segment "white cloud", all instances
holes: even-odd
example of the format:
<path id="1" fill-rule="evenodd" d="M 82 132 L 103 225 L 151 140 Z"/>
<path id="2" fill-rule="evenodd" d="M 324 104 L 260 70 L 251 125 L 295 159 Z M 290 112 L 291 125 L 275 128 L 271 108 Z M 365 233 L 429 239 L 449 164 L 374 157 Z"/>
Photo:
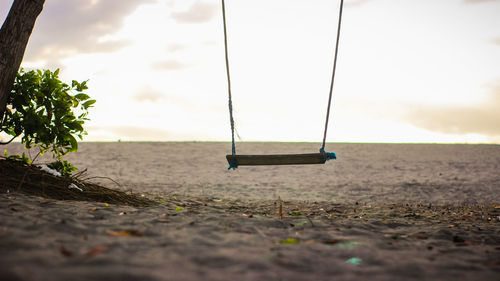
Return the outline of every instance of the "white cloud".
<path id="1" fill-rule="evenodd" d="M 186 49 L 188 47 L 182 44 L 172 43 L 167 46 L 167 51 L 174 53 L 172 52 L 178 52 Z"/>
<path id="2" fill-rule="evenodd" d="M 489 2 L 495 2 L 499 0 L 463 0 L 463 2 L 473 4 L 477 4 Z"/>
<path id="3" fill-rule="evenodd" d="M 491 87 L 491 95 L 486 102 L 468 106 L 456 106 L 450 107 L 440 106 L 439 108 L 433 107 L 419 107 L 415 108 L 415 105 L 408 109 L 407 119 L 411 123 L 419 127 L 432 131 L 453 134 L 481 134 L 496 138 L 500 138 L 500 83 Z"/>
<path id="4" fill-rule="evenodd" d="M 123 24 L 124 18 L 130 14 L 140 5 L 152 2 L 154 0 L 122 0 L 118 6 L 116 1 L 110 0 L 93 1 L 91 0 L 46 0 L 43 10 L 37 21 L 28 46 L 25 56 L 25 60 L 34 61 L 43 59 L 48 64 L 57 64 L 61 59 L 83 53 L 106 53 L 113 52 L 131 43 L 127 41 L 112 41 L 114 40 L 103 41 L 102 37 L 112 34 L 118 30 Z"/>
<path id="5" fill-rule="evenodd" d="M 153 90 L 155 89 L 150 88 L 146 88 L 146 89 L 134 95 L 133 94 L 133 99 L 139 102 L 148 102 L 146 101 L 153 102 L 158 102 L 164 98 L 164 95 L 160 92 Z"/>
<path id="6" fill-rule="evenodd" d="M 346 7 L 356 7 L 361 6 L 367 3 L 373 1 L 371 0 L 353 0 L 351 1 L 347 1 L 345 4 Z"/>
<path id="7" fill-rule="evenodd" d="M 214 17 L 216 13 L 215 13 L 218 7 L 219 6 L 215 4 L 205 3 L 201 1 L 196 1 L 190 8 L 185 11 L 179 12 L 173 12 L 170 16 L 179 23 L 202 23 L 210 21 Z"/>
<path id="8" fill-rule="evenodd" d="M 163 61 L 157 61 L 152 63 L 151 65 L 152 69 L 157 70 L 180 70 L 184 69 L 189 66 L 176 60 L 167 60 Z"/>
<path id="9" fill-rule="evenodd" d="M 11 6 L 13 2 L 12 0 L 2 0 L 4 1 L 0 1 L 0 23 L 4 23 L 3 22 L 7 16 L 8 13 Z"/>

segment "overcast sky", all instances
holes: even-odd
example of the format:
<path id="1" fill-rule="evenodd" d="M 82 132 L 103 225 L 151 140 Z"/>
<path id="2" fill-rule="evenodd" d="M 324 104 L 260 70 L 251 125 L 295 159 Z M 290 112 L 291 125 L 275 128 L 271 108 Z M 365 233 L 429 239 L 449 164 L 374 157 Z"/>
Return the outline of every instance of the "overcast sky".
<path id="1" fill-rule="evenodd" d="M 479 142 L 500 143 L 500 0 L 346 0 L 345 4 L 328 142 Z M 26 68 L 61 69 L 61 79 L 65 81 L 89 79 L 89 95 L 98 101 L 90 114 L 87 140 L 201 140 L 230 140 L 229 114 L 227 107 L 227 85 L 225 73 L 221 3 L 217 0 L 47 0 L 37 21 L 22 64 Z M 334 48 L 339 0 L 226 0 L 226 5 L 235 121 L 239 136 L 245 141 L 321 141 L 326 111 Z M 4 21 L 13 0 L 0 0 L 0 22 Z"/>

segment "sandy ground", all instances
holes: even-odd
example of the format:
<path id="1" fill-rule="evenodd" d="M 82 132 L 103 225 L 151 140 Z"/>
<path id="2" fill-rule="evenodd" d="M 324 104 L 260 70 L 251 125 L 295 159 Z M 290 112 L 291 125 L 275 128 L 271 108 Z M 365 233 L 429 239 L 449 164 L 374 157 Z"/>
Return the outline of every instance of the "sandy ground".
<path id="1" fill-rule="evenodd" d="M 327 148 L 338 153 L 339 160 L 318 166 L 271 167 L 242 167 L 235 171 L 227 171 L 224 155 L 229 149 L 228 143 L 83 143 L 78 153 L 68 158 L 80 168 L 87 168 L 89 175 L 110 177 L 119 182 L 120 187 L 107 179 L 95 178 L 109 187 L 139 192 L 162 203 L 156 207 L 137 208 L 86 202 L 59 201 L 10 193 L 0 194 L 0 280 L 500 280 L 500 206 L 500 146 L 487 145 L 331 144 Z M 239 153 L 296 153 L 317 151 L 317 144 L 258 144 L 241 144 Z M 277 214 L 280 204 L 278 196 L 283 199 L 283 219 Z M 12 153 L 20 148 L 14 144 L 6 147 Z"/>

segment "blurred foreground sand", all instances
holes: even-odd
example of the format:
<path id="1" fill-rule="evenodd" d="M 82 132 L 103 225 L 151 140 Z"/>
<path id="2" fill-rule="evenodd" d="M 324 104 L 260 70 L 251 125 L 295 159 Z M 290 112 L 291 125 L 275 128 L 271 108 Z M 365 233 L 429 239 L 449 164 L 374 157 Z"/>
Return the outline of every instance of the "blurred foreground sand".
<path id="1" fill-rule="evenodd" d="M 119 182 L 121 187 L 105 179 L 95 179 L 108 186 L 143 193 L 163 203 L 156 207 L 137 208 L 86 202 L 59 201 L 10 193 L 0 195 L 0 280 L 497 280 L 500 275 L 500 205 L 500 146 L 486 145 L 376 144 L 328 144 L 328 150 L 337 152 L 340 159 L 321 166 L 243 167 L 235 171 L 226 171 L 225 154 L 230 148 L 228 143 L 82 143 L 78 153 L 67 158 L 80 168 L 87 168 L 89 176 L 107 176 Z M 251 143 L 239 145 L 239 153 L 296 153 L 317 151 L 319 144 L 278 144 Z M 276 212 L 279 208 L 278 194 L 284 201 L 284 216 L 281 220 Z M 13 154 L 20 146 L 13 143 L 6 148 Z"/>

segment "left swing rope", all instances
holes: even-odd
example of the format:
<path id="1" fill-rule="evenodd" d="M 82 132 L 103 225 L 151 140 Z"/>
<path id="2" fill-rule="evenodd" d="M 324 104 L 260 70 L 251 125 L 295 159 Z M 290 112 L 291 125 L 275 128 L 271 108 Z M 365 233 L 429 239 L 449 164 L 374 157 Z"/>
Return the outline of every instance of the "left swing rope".
<path id="1" fill-rule="evenodd" d="M 228 47 L 227 33 L 226 20 L 225 6 L 225 2 L 226 1 L 222 0 L 222 8 L 223 22 L 224 38 L 225 56 L 226 72 L 227 76 L 228 98 L 228 104 L 230 119 L 231 130 L 232 142 L 232 155 L 236 154 L 234 131 L 235 131 L 234 126 L 233 110 L 232 101 L 231 87 L 230 70 L 229 66 Z M 235 169 L 238 167 L 238 163 L 235 161 L 230 163 L 228 169 Z"/>

